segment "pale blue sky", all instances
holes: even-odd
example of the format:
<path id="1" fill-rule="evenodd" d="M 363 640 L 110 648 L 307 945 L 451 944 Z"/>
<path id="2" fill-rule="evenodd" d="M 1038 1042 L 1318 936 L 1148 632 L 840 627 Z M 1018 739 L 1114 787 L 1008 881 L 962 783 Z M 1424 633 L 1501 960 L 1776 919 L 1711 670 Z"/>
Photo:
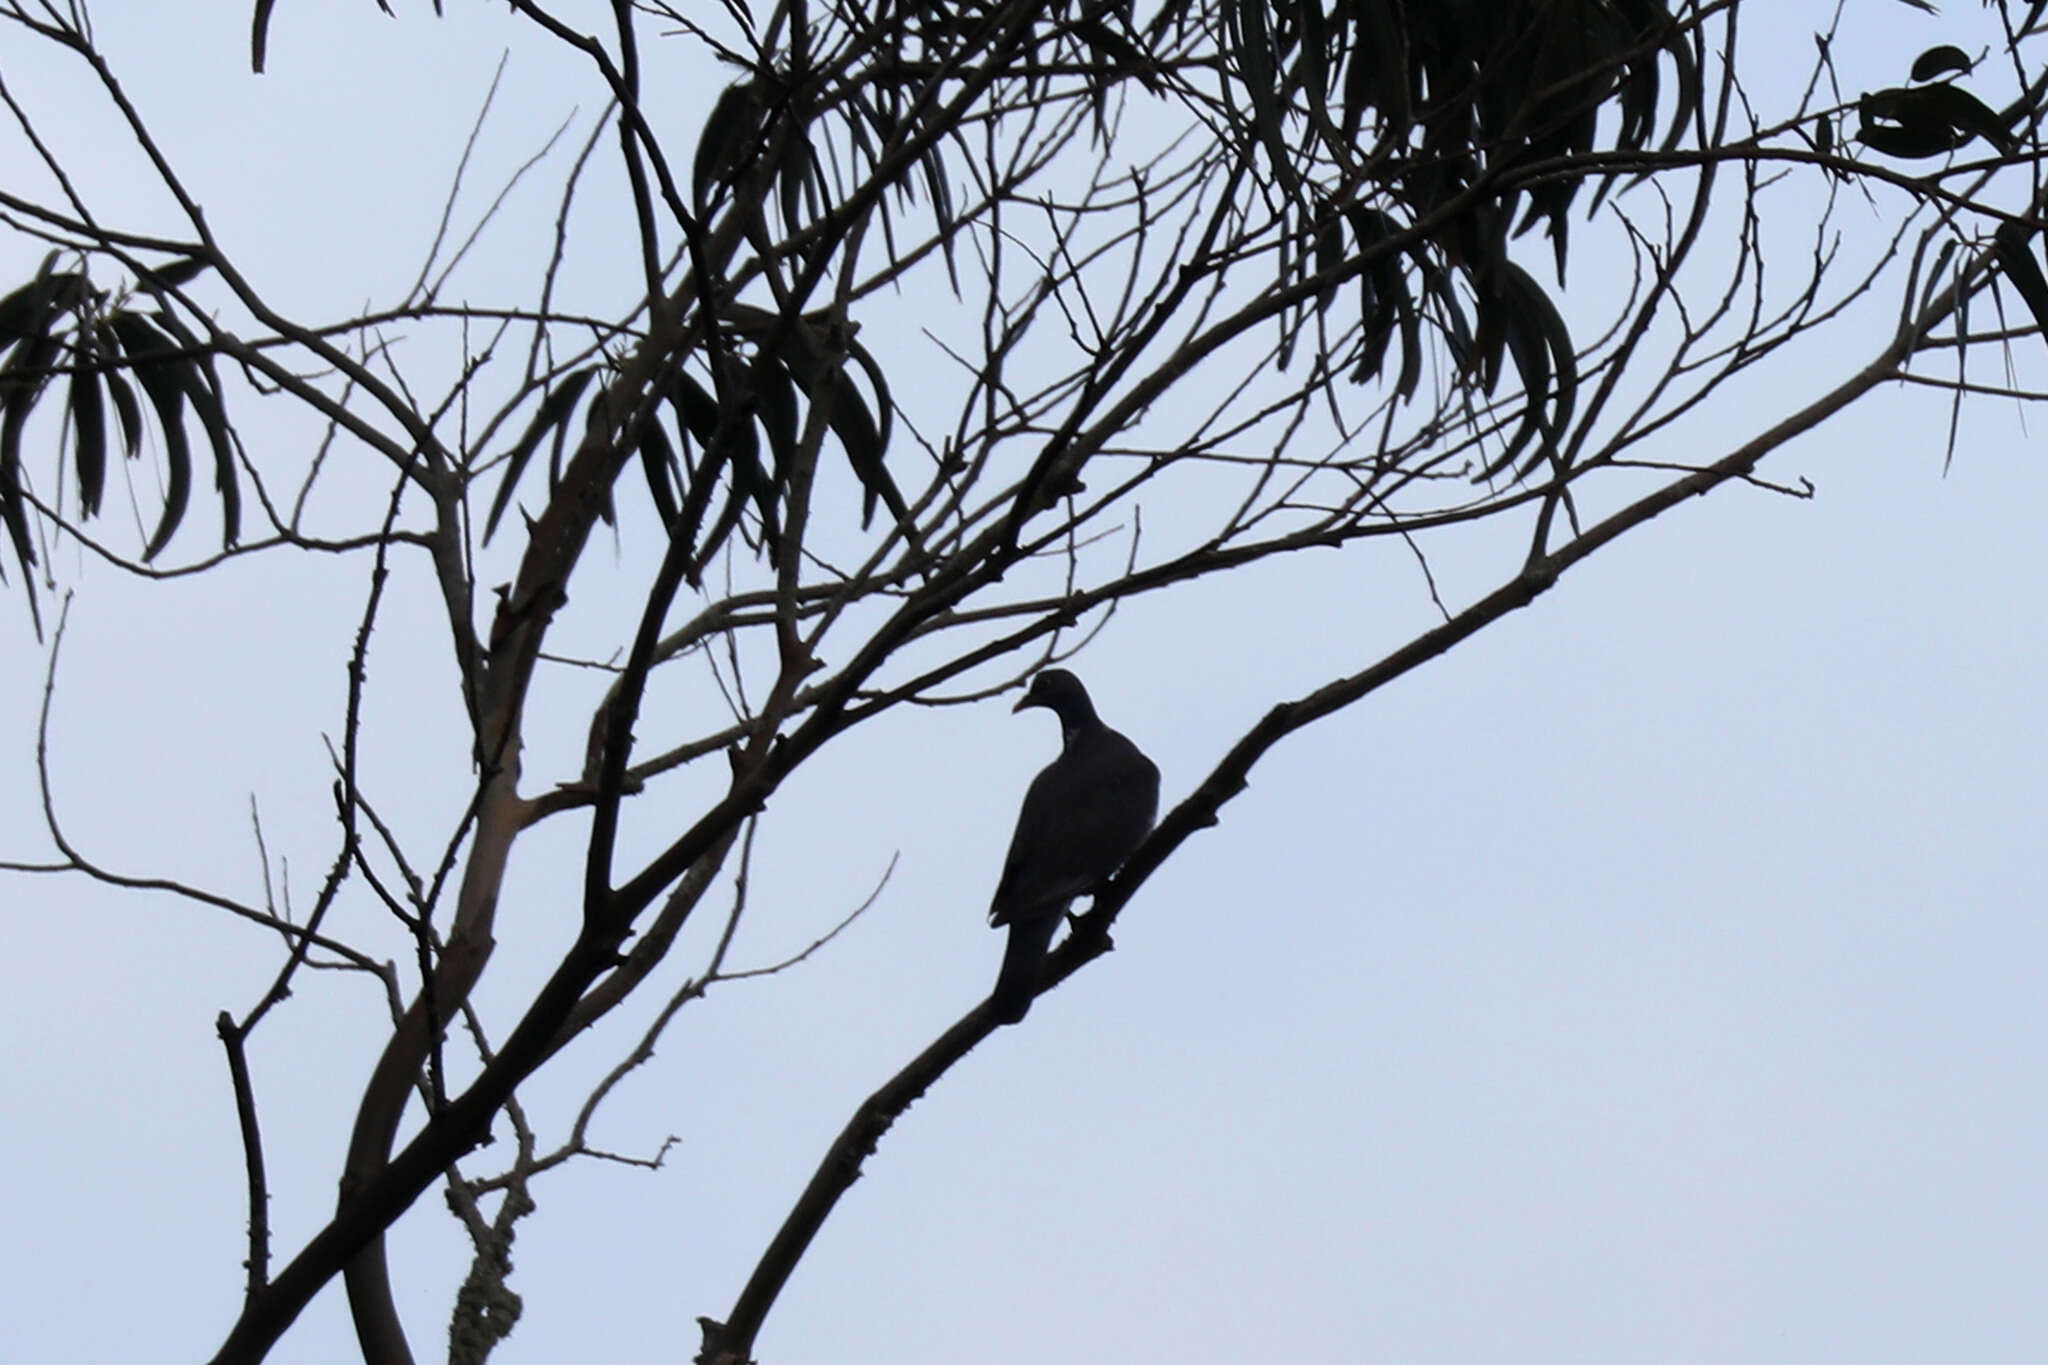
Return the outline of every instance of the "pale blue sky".
<path id="1" fill-rule="evenodd" d="M 1940 401 L 1887 392 L 1780 454 L 1765 472 L 1818 487 L 1810 503 L 1737 487 L 1682 507 L 1575 571 L 1539 604 L 1274 753 L 1235 804 L 1147 884 L 1118 927 L 1118 948 L 960 1066 L 891 1133 L 791 1284 L 757 1347 L 764 1362 L 1759 1362 L 2032 1362 L 2048 1357 L 2048 1028 L 2043 681 L 2048 675 L 2048 478 L 2035 415 L 1978 403 L 1946 478 Z M 681 1138 L 660 1173 L 587 1163 L 546 1179 L 514 1253 L 528 1314 L 499 1361 L 672 1361 L 696 1349 L 695 1314 L 720 1315 L 849 1108 L 986 990 L 1000 947 L 980 919 L 1023 784 L 1057 746 L 1050 719 L 993 704 L 899 714 L 844 739 L 775 798 L 736 957 L 753 965 L 807 944 L 901 860 L 876 909 L 802 969 L 694 1004 L 599 1122 L 598 1142 L 632 1154 Z M 10 1228 L 8 1356 L 37 1361 L 203 1360 L 233 1317 L 242 1278 L 242 1168 L 213 1016 L 253 1001 L 277 960 L 261 933 L 169 899 L 16 878 L 0 894 L 12 951 L 0 956 L 0 1219 Z M 587 81 L 489 6 L 386 20 L 355 4 L 278 6 L 269 76 L 247 75 L 243 6 L 204 16 L 124 3 L 99 7 L 100 36 L 224 237 L 262 285 L 308 316 L 342 315 L 411 281 L 478 99 L 509 42 L 508 93 L 480 145 L 477 185 L 493 186 L 581 102 L 576 142 L 598 107 Z M 64 552 L 77 591 L 53 728 L 59 800 L 81 845 L 113 866 L 256 893 L 249 794 L 303 904 L 332 850 L 322 733 L 336 728 L 361 566 L 273 559 L 174 584 L 140 586 Z M 1376 543 L 1133 604 L 1074 666 L 1180 798 L 1263 708 L 1379 657 L 1432 619 L 1409 553 Z M 380 1007 L 361 981 L 309 979 L 255 1047 L 282 1256 L 324 1218 Z M 444 823 L 465 797 L 465 754 L 434 603 L 400 601 L 373 655 L 368 780 L 404 818 Z M 580 826 L 521 843 L 481 1006 L 503 1020 L 569 933 Z M 0 684 L 0 857 L 42 856 L 32 754 L 43 657 L 13 596 Z M 1666 437 L 1665 457 L 1703 459 L 1862 360 L 1853 326 Z M 417 1348 L 435 1358 L 466 1249 L 434 1192 L 394 1232 L 396 1282 Z M 1845 81 L 1875 87 L 1979 14 L 1968 5 L 1937 21 L 1891 5 L 1839 51 Z M 106 137 L 76 85 L 0 33 L 7 84 L 82 155 Z M 480 248 L 471 279 L 524 281 L 554 214 L 545 172 Z M 528 1097 L 554 1123 L 631 1040 L 628 1028 L 576 1046 Z M 354 1350 L 338 1285 L 324 1293 L 273 1358 L 346 1361 Z M 110 216 L 149 214 L 132 158 L 81 177 Z M 1440 564 L 1453 606 L 1489 586 L 1497 550 L 1474 540 Z M 1752 50 L 1803 62 L 1827 6 L 1801 6 Z M 594 595 L 645 570 L 634 541 L 597 550 L 578 585 Z M 668 88 L 685 129 L 717 85 L 700 66 Z M 535 737 L 537 767 L 581 751 L 580 725 Z M 41 252 L 0 237 L 0 282 L 26 277 Z M 304 423 L 246 418 L 253 439 L 304 443 Z"/>

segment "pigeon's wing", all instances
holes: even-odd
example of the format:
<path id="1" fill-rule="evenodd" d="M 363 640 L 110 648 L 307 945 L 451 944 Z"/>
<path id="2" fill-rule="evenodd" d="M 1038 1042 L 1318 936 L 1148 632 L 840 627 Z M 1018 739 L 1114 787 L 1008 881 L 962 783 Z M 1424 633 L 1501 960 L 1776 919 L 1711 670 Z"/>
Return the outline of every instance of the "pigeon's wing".
<path id="1" fill-rule="evenodd" d="M 1107 730 L 1097 755 L 1090 820 L 1098 832 L 1095 844 L 1097 882 L 1113 874 L 1150 832 L 1156 819 L 1161 776 L 1155 764 L 1121 733 Z"/>
<path id="2" fill-rule="evenodd" d="M 991 909 L 991 922 L 1003 925 L 1091 893 L 1116 870 L 1149 832 L 1156 814 L 1159 779 L 1157 768 L 1123 735 L 1105 728 L 1078 740 L 1035 779 L 1027 793 L 1009 855 Z"/>
<path id="3" fill-rule="evenodd" d="M 990 924 L 1000 925 L 1031 916 L 1034 910 L 1069 898 L 1079 892 L 1060 893 L 1063 845 L 1069 840 L 1072 826 L 1065 793 L 1069 786 L 1062 768 L 1067 762 L 1064 754 L 1035 777 L 1026 794 L 990 911 Z"/>

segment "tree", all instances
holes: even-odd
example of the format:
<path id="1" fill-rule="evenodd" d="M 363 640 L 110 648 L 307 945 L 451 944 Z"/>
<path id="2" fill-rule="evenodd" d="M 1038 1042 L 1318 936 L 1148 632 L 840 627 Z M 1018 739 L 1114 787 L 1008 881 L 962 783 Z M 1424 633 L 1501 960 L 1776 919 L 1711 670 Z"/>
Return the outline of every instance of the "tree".
<path id="1" fill-rule="evenodd" d="M 778 5 L 770 12 L 617 4 L 605 26 L 512 0 L 520 41 L 559 45 L 608 107 L 564 169 L 554 230 L 513 282 L 462 275 L 470 244 L 439 239 L 410 289 L 351 318 L 312 320 L 278 303 L 189 191 L 78 5 L 8 4 L 15 48 L 87 72 L 174 210 L 120 223 L 79 194 L 36 109 L 15 105 L 44 188 L 0 193 L 10 230 L 48 253 L 0 307 L 0 497 L 23 614 L 42 627 L 62 543 L 144 578 L 203 573 L 254 556 L 341 555 L 364 583 L 333 757 L 335 845 L 310 907 L 171 888 L 279 936 L 275 975 L 221 1020 L 250 1192 L 245 1299 L 217 1359 L 261 1359 L 324 1284 L 343 1274 L 364 1359 L 408 1360 L 383 1234 L 437 1184 L 474 1246 L 451 1332 L 451 1359 L 482 1359 L 515 1323 L 509 1243 L 542 1175 L 594 1150 L 587 1123 L 683 1007 L 726 979 L 757 840 L 785 787 L 870 721 L 992 696 L 1087 644 L 1121 608 L 1304 554 L 1400 541 L 1430 570 L 1482 531 L 1492 588 L 1440 603 L 1441 622 L 1272 710 L 1216 757 L 1053 957 L 1054 985 L 1102 955 L 1118 914 L 1192 834 L 1219 819 L 1266 752 L 1535 601 L 1576 564 L 1691 497 L 1746 482 L 1788 441 L 1900 379 L 1975 393 L 1967 361 L 2048 323 L 2032 170 L 2042 75 L 2021 47 L 2042 6 L 1997 6 L 2003 39 L 1988 58 L 1937 45 L 1876 94 L 1842 94 L 1825 31 L 1803 92 L 1751 99 L 1734 4 L 1292 5 Z M 333 1217 L 299 1246 L 272 1248 L 254 1037 L 322 966 L 370 976 L 389 1008 L 380 1058 L 362 1085 Z M 375 655 L 397 596 L 437 607 L 448 662 L 438 714 L 463 727 L 471 798 L 446 828 L 395 822 L 363 767 Z M 857 1107 L 729 1308 L 706 1304 L 702 1360 L 745 1360 L 787 1277 L 891 1123 L 992 1031 L 972 1010 Z M 580 927 L 518 1000 L 482 1007 L 515 850 L 587 816 L 577 868 L 547 874 Z M 1819 337 L 1864 348 L 1856 371 L 1704 459 L 1668 439 L 1758 369 Z M 526 1119 L 517 1094 L 594 1031 L 618 1059 L 554 1140 Z M 111 474 L 153 445 L 163 483 L 128 540 L 103 520 Z M 662 969 L 728 877 L 732 888 L 707 958 L 679 983 Z M 618 539 L 631 619 L 584 591 L 605 522 Z M 141 887 L 72 842 L 46 780 L 52 868 Z M 295 16 L 258 4 L 252 65 L 278 60 Z M 669 118 L 675 69 L 718 72 L 691 120 Z M 241 434 L 280 406 L 318 429 L 262 449 Z M 221 548 L 201 550 L 191 485 L 208 462 Z M 528 765 L 574 710 L 581 764 Z M 582 263 L 626 244 L 636 269 L 631 297 Z M 1839 229 L 1845 205 L 1870 206 L 1880 228 Z M 58 613 L 43 716 L 60 693 Z M 888 300 L 916 299 L 916 331 Z"/>

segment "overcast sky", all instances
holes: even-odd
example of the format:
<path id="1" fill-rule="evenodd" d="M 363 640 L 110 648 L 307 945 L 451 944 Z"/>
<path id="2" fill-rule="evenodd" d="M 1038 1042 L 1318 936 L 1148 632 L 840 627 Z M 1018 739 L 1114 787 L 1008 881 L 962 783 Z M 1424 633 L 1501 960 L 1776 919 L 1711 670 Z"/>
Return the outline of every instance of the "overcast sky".
<path id="1" fill-rule="evenodd" d="M 1883 393 L 1775 457 L 1766 474 L 1816 486 L 1811 501 L 1736 487 L 1684 506 L 1591 560 L 1535 606 L 1273 753 L 1243 796 L 1145 886 L 1118 926 L 1118 947 L 957 1068 L 892 1131 L 792 1282 L 757 1346 L 763 1362 L 1313 1361 L 2036 1362 L 2048 1358 L 2048 960 L 2045 416 L 1974 402 L 1947 472 L 1939 395 Z M 514 1252 L 527 1313 L 499 1361 L 672 1361 L 696 1350 L 695 1314 L 721 1315 L 850 1107 L 986 991 L 1001 947 L 981 918 L 1025 782 L 1058 748 L 1052 718 L 994 703 L 896 714 L 839 742 L 775 797 L 735 958 L 753 966 L 802 948 L 897 869 L 871 912 L 802 968 L 699 1001 L 602 1115 L 594 1140 L 631 1155 L 680 1139 L 659 1172 L 586 1162 L 545 1179 Z M 275 941 L 191 904 L 61 879 L 1 881 L 0 1218 L 8 1357 L 26 1361 L 203 1360 L 235 1315 L 244 1249 L 241 1157 L 214 1015 L 248 1008 L 276 969 Z M 579 143 L 599 103 L 582 74 L 488 5 L 383 19 L 368 3 L 279 5 L 266 77 L 246 72 L 246 7 L 100 6 L 102 44 L 250 277 L 309 320 L 399 295 L 416 271 L 478 102 L 508 44 L 507 93 L 478 146 L 476 184 L 494 187 L 571 113 Z M 78 843 L 113 868 L 260 894 L 250 799 L 303 907 L 333 851 L 328 768 L 364 566 L 274 558 L 145 586 L 65 549 L 59 571 L 77 587 L 52 721 L 56 798 Z M 1411 555 L 1376 541 L 1133 603 L 1075 664 L 1105 716 L 1155 756 L 1176 802 L 1268 706 L 1381 657 L 1434 619 Z M 281 1259 L 324 1220 L 382 1006 L 362 980 L 311 977 L 255 1046 Z M 434 603 L 409 565 L 373 656 L 366 779 L 404 819 L 440 831 L 467 795 L 466 746 Z M 508 1020 L 571 931 L 581 825 L 521 843 L 480 1006 Z M 33 755 L 45 660 L 12 583 L 0 675 L 0 858 L 46 858 Z M 1870 333 L 1849 327 L 1664 438 L 1665 459 L 1710 459 L 1862 363 Z M 393 1234 L 397 1289 L 417 1349 L 435 1359 L 467 1249 L 434 1191 Z M 6 85 L 74 157 L 116 145 L 82 81 L 0 33 Z M 1873 21 L 1836 48 L 1847 86 L 1893 83 L 1916 53 L 1982 18 L 1870 5 Z M 526 281 L 552 227 L 554 176 L 514 197 L 464 278 Z M 170 233 L 175 223 L 127 150 L 80 174 L 111 222 Z M 556 1126 L 633 1037 L 631 1025 L 575 1047 L 528 1098 Z M 1760 81 L 1799 79 L 1827 5 L 1804 5 L 1750 39 Z M 353 1358 L 338 1282 L 283 1342 L 279 1362 Z M 1440 582 L 1454 608 L 1495 585 L 1496 552 L 1450 546 Z M 578 589 L 629 591 L 646 569 L 633 542 L 594 549 Z M 673 42 L 675 118 L 691 127 L 719 80 Z M 0 284 L 27 278 L 41 248 L 0 233 Z M 304 422 L 250 413 L 244 439 L 307 443 Z M 579 727 L 535 739 L 538 764 L 581 752 Z M 30 173 L 13 133 L 0 140 L 0 182 Z"/>

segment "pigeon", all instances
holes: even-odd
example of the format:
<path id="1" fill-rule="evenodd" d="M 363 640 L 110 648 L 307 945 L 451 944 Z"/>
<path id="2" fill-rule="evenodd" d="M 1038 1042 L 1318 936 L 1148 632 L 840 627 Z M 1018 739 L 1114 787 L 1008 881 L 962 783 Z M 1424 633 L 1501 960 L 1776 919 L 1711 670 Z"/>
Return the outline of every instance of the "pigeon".
<path id="1" fill-rule="evenodd" d="M 1063 737 L 1062 753 L 1033 780 L 1025 796 L 989 916 L 991 926 L 1008 926 L 1010 935 L 988 1008 L 998 1024 L 1012 1024 L 1024 1019 L 1038 990 L 1041 964 L 1057 928 L 1075 897 L 1095 894 L 1146 837 L 1156 818 L 1160 778 L 1158 769 L 1127 737 L 1103 724 L 1075 675 L 1059 668 L 1040 671 L 1013 711 L 1042 706 L 1059 716 Z"/>

